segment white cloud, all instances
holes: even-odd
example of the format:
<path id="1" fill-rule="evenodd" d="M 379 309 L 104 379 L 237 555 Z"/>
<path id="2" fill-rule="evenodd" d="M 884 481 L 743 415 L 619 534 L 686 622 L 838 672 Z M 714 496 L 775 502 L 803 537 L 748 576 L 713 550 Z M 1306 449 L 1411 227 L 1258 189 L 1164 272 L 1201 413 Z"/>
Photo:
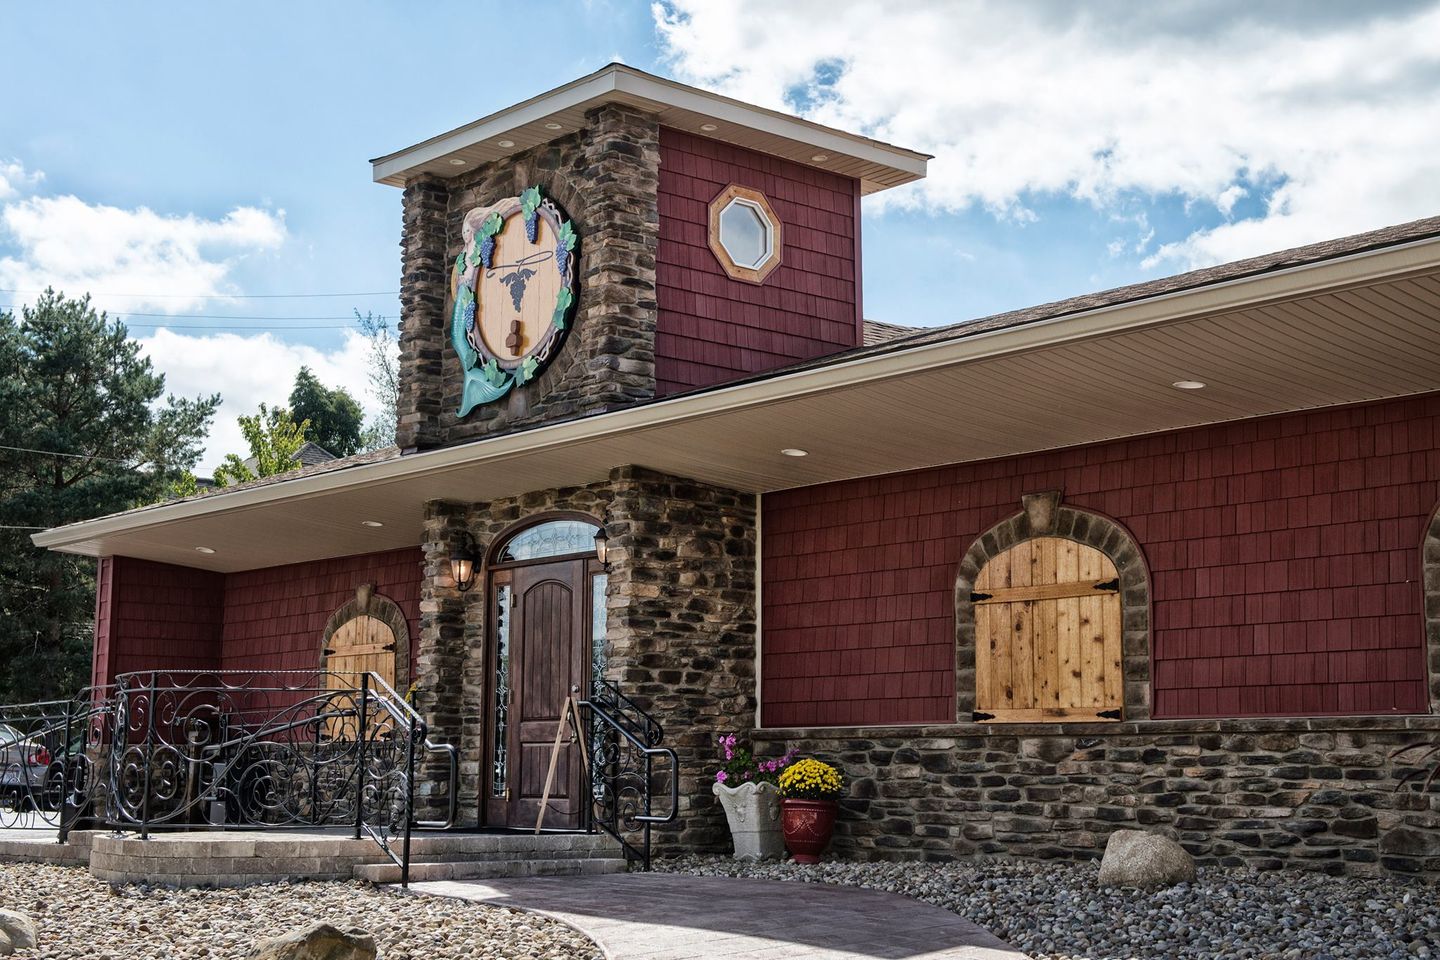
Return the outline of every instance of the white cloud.
<path id="1" fill-rule="evenodd" d="M 927 182 L 881 195 L 881 201 L 956 211 L 978 205 L 1004 218 L 1027 218 L 1048 195 L 1076 198 L 1110 210 L 1138 197 L 1172 196 L 1211 205 L 1227 218 L 1247 193 L 1264 201 L 1258 215 L 1220 225 L 1160 247 L 1146 263 L 1182 267 L 1232 258 L 1440 213 L 1440 5 L 1414 2 L 1374 5 L 1244 2 L 1137 5 L 1125 0 L 1087 4 L 922 0 L 900 4 L 875 0 L 708 3 L 703 0 L 676 0 L 653 8 L 664 51 L 676 76 L 751 102 L 800 111 L 814 120 L 935 154 Z"/>
<path id="2" fill-rule="evenodd" d="M 0 244 L 11 252 L 0 257 L 0 288 L 32 291 L 51 286 L 72 296 L 94 291 L 97 306 L 129 310 L 152 308 L 163 312 L 181 312 L 205 305 L 205 298 L 235 293 L 229 275 L 244 256 L 278 248 L 286 238 L 284 212 L 239 205 L 219 219 L 208 219 L 191 214 L 180 216 L 163 215 L 144 207 L 129 209 L 90 203 L 72 195 L 28 197 L 0 203 Z M 34 294 L 20 294 L 21 299 L 32 300 Z"/>
<path id="3" fill-rule="evenodd" d="M 44 176 L 42 171 L 29 171 L 17 160 L 0 161 L 0 201 L 11 198 L 38 185 Z"/>
<path id="4" fill-rule="evenodd" d="M 143 351 L 166 377 L 166 392 L 181 396 L 221 394 L 223 402 L 217 414 L 197 471 L 207 476 L 227 453 L 249 454 L 236 420 L 238 416 L 254 413 L 260 403 L 286 406 L 296 373 L 302 365 L 309 367 L 326 387 L 344 387 L 366 408 L 367 415 L 377 411 L 366 380 L 370 343 L 358 331 L 346 331 L 341 345 L 332 351 L 284 342 L 271 334 L 245 335 L 225 333 L 192 336 L 161 328 L 152 335 L 139 338 Z"/>

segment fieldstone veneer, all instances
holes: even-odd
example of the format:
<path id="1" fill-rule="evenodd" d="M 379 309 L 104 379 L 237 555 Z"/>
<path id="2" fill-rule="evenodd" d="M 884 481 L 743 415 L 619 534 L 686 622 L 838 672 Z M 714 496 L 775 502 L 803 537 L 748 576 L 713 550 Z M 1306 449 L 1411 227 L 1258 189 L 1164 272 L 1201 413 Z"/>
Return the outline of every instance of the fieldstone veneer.
<path id="1" fill-rule="evenodd" d="M 714 743 L 718 734 L 749 726 L 755 714 L 755 504 L 754 497 L 630 466 L 614 469 L 605 482 L 477 504 L 434 502 L 427 505 L 424 583 L 421 604 L 417 706 L 430 725 L 432 738 L 443 738 L 461 747 L 461 823 L 474 824 L 478 816 L 486 711 L 488 614 L 483 572 L 471 592 L 460 594 L 449 578 L 446 560 L 452 545 L 467 528 L 483 551 L 517 522 L 555 511 L 585 512 L 606 525 L 610 537 L 607 603 L 608 677 L 657 718 L 680 761 L 680 811 L 677 823 L 656 833 L 658 850 L 719 850 L 729 843 L 723 814 L 708 788 L 716 761 Z M 418 793 L 422 817 L 440 817 L 444 766 L 432 764 Z"/>
<path id="2" fill-rule="evenodd" d="M 1109 832 L 1123 828 L 1152 830 L 1177 839 L 1204 865 L 1315 869 L 1334 874 L 1417 874 L 1440 879 L 1440 793 L 1399 784 L 1421 758 L 1423 747 L 1396 754 L 1403 747 L 1440 742 L 1440 717 L 1397 717 L 1291 720 L 1157 721 L 1102 724 L 995 726 L 973 724 L 860 730 L 759 730 L 753 736 L 768 754 L 791 748 L 838 763 L 851 783 L 836 830 L 836 854 L 857 858 L 954 859 L 977 854 L 1084 860 L 1100 857 Z"/>
<path id="3" fill-rule="evenodd" d="M 397 443 L 402 450 L 416 450 L 626 406 L 655 396 L 654 347 L 656 317 L 655 268 L 658 239 L 659 126 L 653 116 L 613 103 L 588 112 L 584 130 L 447 180 L 425 177 L 408 183 L 404 192 L 403 207 L 400 361 Z M 462 382 L 459 360 L 449 340 L 450 268 L 461 249 L 461 224 L 466 211 L 519 193 L 536 184 L 572 218 L 580 235 L 580 299 L 574 326 L 560 352 L 536 379 L 461 419 L 456 416 Z"/>

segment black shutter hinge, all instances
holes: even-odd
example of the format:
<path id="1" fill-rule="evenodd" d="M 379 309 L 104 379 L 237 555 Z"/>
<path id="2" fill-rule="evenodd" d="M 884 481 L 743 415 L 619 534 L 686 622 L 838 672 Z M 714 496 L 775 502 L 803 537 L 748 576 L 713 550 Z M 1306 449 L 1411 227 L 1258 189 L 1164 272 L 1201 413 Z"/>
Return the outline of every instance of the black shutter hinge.
<path id="1" fill-rule="evenodd" d="M 1119 582 L 1117 578 L 1106 581 L 1097 583 L 1094 586 L 1095 589 L 1113 592 L 1119 592 Z"/>
<path id="2" fill-rule="evenodd" d="M 1119 708 L 1100 711 L 1096 714 L 1101 719 L 1122 720 L 1122 711 Z"/>
<path id="3" fill-rule="evenodd" d="M 333 656 L 336 651 L 331 648 L 326 648 L 321 651 L 324 656 Z"/>
<path id="4" fill-rule="evenodd" d="M 970 600 L 972 603 L 990 599 L 993 595 L 988 593 L 972 592 L 970 596 Z"/>
<path id="5" fill-rule="evenodd" d="M 972 722 L 981 722 L 994 719 L 994 714 L 980 711 L 974 711 L 972 714 Z"/>
<path id="6" fill-rule="evenodd" d="M 387 651 L 393 651 L 397 648 L 394 642 L 387 644 L 381 649 Z"/>

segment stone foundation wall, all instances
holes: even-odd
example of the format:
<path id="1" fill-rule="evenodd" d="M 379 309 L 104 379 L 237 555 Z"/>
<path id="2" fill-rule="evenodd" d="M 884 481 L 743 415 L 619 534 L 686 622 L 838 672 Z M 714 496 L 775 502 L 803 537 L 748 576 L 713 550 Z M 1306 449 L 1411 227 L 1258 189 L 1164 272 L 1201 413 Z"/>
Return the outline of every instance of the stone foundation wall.
<path id="1" fill-rule="evenodd" d="M 427 505 L 425 567 L 419 634 L 416 702 L 435 739 L 456 744 L 461 751 L 460 824 L 478 823 L 486 717 L 488 609 L 483 571 L 471 592 L 460 593 L 449 578 L 447 556 L 466 529 L 484 554 L 501 534 L 521 521 L 559 511 L 584 513 L 605 524 L 609 535 L 607 611 L 608 677 L 666 728 L 663 745 L 676 750 L 681 767 L 680 812 L 676 825 L 661 828 L 656 838 L 659 849 L 720 850 L 729 842 L 723 815 L 708 789 L 715 761 L 715 737 L 753 722 L 755 707 L 755 500 L 750 496 L 630 466 L 615 469 L 605 482 L 474 504 L 435 502 Z M 445 766 L 432 758 L 416 795 L 422 818 L 443 816 Z"/>
<path id="2" fill-rule="evenodd" d="M 1440 878 L 1440 787 L 1428 793 L 1397 785 L 1416 768 L 1423 748 L 1393 756 L 1403 746 L 1440 742 L 1440 717 L 1303 720 L 1159 721 L 1137 723 L 996 727 L 971 724 L 916 728 L 771 730 L 753 734 L 763 753 L 777 754 L 790 747 L 839 765 L 851 783 L 834 839 L 836 855 L 865 859 L 954 859 L 984 854 L 1086 861 L 1101 856 L 1109 832 L 1120 828 L 1152 830 L 1176 839 L 1204 865 L 1263 869 L 1294 868 L 1367 875 L 1391 873 Z"/>

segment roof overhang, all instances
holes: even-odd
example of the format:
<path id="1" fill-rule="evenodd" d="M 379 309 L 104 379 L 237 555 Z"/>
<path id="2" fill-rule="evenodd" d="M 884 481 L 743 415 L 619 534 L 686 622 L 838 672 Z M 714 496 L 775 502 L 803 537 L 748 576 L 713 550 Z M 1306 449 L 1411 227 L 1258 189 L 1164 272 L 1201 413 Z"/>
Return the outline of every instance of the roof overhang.
<path id="1" fill-rule="evenodd" d="M 1440 238 L 1431 238 L 1152 298 L 1075 312 L 1023 325 L 894 349 L 612 412 L 460 445 L 87 521 L 34 535 L 38 546 L 86 555 L 126 555 L 217 570 L 238 570 L 418 544 L 422 540 L 424 502 L 437 499 L 474 502 L 602 480 L 615 465 L 633 464 L 747 492 L 762 492 L 951 463 L 974 461 L 1276 413 L 1418 394 L 1440 389 Z M 1174 380 L 1204 380 L 1206 390 L 1176 390 Z M 782 456 L 781 448 L 807 449 L 804 458 Z"/>
<path id="2" fill-rule="evenodd" d="M 372 161 L 374 181 L 399 186 L 421 174 L 447 178 L 461 175 L 484 163 L 500 160 L 583 128 L 587 110 L 608 103 L 622 103 L 656 115 L 660 124 L 755 150 L 860 180 L 865 195 L 925 177 L 928 156 L 668 80 L 619 64 L 611 64 L 594 73 L 456 129 Z"/>

